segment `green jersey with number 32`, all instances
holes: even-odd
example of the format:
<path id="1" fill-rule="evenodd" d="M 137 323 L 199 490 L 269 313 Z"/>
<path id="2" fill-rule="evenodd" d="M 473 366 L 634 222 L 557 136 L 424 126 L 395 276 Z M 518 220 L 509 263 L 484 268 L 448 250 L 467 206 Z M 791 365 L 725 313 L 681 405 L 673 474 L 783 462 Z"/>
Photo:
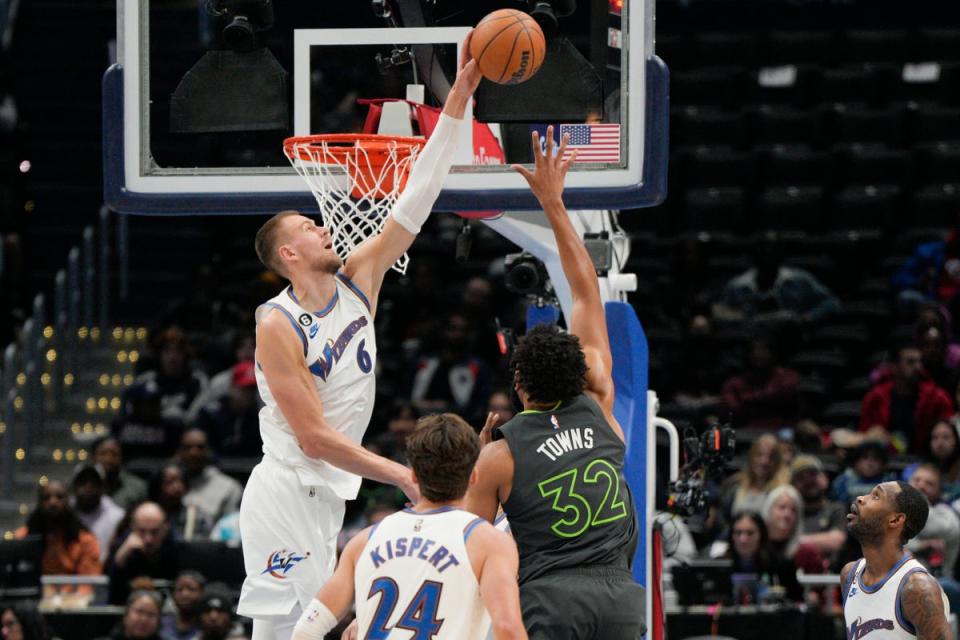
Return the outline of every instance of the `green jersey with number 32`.
<path id="1" fill-rule="evenodd" d="M 503 506 L 518 546 L 520 557 L 519 579 L 521 583 L 554 570 L 603 565 L 629 568 L 636 548 L 638 532 L 634 501 L 623 475 L 625 445 L 607 422 L 600 407 L 588 395 L 582 394 L 550 410 L 522 412 L 500 428 L 514 458 L 514 475 L 510 496 Z"/>

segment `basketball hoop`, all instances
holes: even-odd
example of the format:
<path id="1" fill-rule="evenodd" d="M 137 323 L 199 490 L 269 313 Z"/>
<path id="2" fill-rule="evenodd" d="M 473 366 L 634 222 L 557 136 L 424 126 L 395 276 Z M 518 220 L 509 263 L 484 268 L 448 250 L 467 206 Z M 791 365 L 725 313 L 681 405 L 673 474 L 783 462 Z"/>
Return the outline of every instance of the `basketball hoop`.
<path id="1" fill-rule="evenodd" d="M 318 203 L 323 223 L 331 232 L 335 250 L 342 259 L 364 241 L 380 232 L 390 212 L 406 185 L 410 169 L 425 139 L 421 138 L 370 134 L 325 134 L 287 138 L 284 142 L 284 152 L 294 168 L 306 180 Z M 405 253 L 393 267 L 401 273 L 405 272 L 409 259 Z"/>

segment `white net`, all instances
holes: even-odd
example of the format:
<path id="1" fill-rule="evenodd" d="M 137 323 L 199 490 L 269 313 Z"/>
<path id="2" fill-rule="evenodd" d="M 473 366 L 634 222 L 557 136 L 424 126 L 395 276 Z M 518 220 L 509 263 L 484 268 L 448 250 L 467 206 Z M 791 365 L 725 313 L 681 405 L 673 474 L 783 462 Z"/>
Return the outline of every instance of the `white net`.
<path id="1" fill-rule="evenodd" d="M 381 231 L 388 215 L 405 187 L 409 171 L 424 140 L 419 138 L 401 138 L 372 135 L 357 135 L 308 136 L 288 139 L 284 144 L 285 153 L 295 169 L 307 182 L 319 205 L 323 225 L 331 231 L 334 247 L 341 259 L 345 259 L 359 244 Z M 409 259 L 406 253 L 393 265 L 395 270 L 405 274 Z"/>

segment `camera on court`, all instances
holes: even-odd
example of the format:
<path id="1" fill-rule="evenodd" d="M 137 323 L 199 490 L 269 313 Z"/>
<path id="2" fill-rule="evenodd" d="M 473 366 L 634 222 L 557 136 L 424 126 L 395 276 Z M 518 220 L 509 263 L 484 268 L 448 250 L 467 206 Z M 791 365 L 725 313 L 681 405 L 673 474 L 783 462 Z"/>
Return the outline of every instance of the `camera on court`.
<path id="1" fill-rule="evenodd" d="M 544 264 L 527 252 L 509 254 L 504 259 L 505 271 L 505 282 L 507 290 L 513 293 L 524 295 L 546 296 L 548 292 L 548 275 Z"/>
<path id="2" fill-rule="evenodd" d="M 250 51 L 257 47 L 256 33 L 271 28 L 274 23 L 274 10 L 272 0 L 213 0 L 213 10 L 216 15 L 228 17 L 229 22 L 223 31 L 223 42 L 226 47 L 235 51 Z"/>
<path id="3" fill-rule="evenodd" d="M 669 485 L 668 511 L 688 516 L 706 511 L 708 505 L 705 487 L 706 482 L 711 479 L 723 479 L 727 473 L 727 466 L 733 458 L 736 444 L 735 431 L 729 424 L 713 424 L 699 437 L 691 430 L 684 434 L 683 445 L 685 449 L 687 462 L 681 470 L 679 479 Z"/>

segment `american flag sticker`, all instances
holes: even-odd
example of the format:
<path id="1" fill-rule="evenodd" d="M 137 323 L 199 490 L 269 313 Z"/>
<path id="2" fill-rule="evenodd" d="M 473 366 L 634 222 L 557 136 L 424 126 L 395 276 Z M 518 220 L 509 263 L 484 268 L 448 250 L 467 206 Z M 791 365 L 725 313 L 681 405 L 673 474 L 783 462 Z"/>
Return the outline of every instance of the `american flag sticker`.
<path id="1" fill-rule="evenodd" d="M 619 162 L 621 141 L 620 124 L 592 123 L 594 124 L 561 124 L 559 130 L 560 140 L 565 133 L 569 134 L 570 138 L 565 154 L 565 158 L 576 149 L 578 162 Z"/>

